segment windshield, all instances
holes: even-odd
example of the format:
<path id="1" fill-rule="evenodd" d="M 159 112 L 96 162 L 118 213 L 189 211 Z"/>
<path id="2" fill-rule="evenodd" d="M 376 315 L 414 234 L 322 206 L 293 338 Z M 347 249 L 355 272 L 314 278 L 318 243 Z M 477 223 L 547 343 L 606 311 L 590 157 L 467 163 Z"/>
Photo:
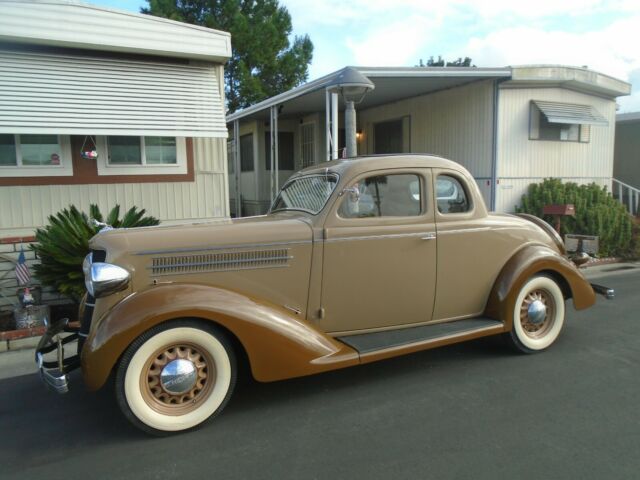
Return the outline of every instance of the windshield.
<path id="1" fill-rule="evenodd" d="M 337 185 L 338 179 L 337 175 L 333 174 L 323 174 L 321 175 L 310 175 L 297 178 L 289 182 L 281 189 L 272 206 L 271 211 L 284 210 L 301 210 L 312 214 L 316 214 L 321 211 L 324 206 Z"/>

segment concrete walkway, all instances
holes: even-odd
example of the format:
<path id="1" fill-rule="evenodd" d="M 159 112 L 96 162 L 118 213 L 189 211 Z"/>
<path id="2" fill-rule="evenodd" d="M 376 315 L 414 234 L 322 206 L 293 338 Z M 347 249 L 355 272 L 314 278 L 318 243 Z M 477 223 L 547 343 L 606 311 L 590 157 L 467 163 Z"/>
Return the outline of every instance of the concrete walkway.
<path id="1" fill-rule="evenodd" d="M 34 349 L 38 339 L 32 337 L 28 342 L 24 341 L 24 348 L 17 350 L 7 351 L 0 353 L 0 379 L 4 379 L 23 375 L 37 373 L 34 357 Z M 607 277 L 621 275 L 637 271 L 640 267 L 640 262 L 622 262 L 624 263 L 608 264 L 590 267 L 582 271 L 588 279 L 597 283 L 600 281 L 606 285 L 606 282 L 603 277 Z"/>

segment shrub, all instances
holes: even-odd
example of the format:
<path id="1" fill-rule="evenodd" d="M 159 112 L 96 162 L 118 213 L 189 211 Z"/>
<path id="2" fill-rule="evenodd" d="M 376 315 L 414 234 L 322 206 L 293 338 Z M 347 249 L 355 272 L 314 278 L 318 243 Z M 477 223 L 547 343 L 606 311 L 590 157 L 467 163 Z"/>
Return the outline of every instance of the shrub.
<path id="1" fill-rule="evenodd" d="M 599 239 L 599 256 L 634 256 L 632 242 L 633 220 L 624 206 L 612 197 L 605 187 L 600 187 L 594 183 L 586 185 L 579 185 L 575 183 L 564 183 L 559 179 L 549 178 L 538 184 L 531 184 L 526 195 L 522 196 L 522 206 L 515 208 L 517 212 L 533 214 L 554 225 L 554 220 L 552 216 L 542 214 L 543 207 L 552 204 L 575 204 L 575 217 L 561 217 L 561 236 L 569 233 L 587 235 L 597 235 Z"/>
<path id="2" fill-rule="evenodd" d="M 160 222 L 155 217 L 145 216 L 145 209 L 139 210 L 135 207 L 130 208 L 120 220 L 120 206 L 116 205 L 109 213 L 105 220 L 97 206 L 91 204 L 89 215 L 80 211 L 73 205 L 68 208 L 48 217 L 49 225 L 36 230 L 36 243 L 31 245 L 31 249 L 35 251 L 40 260 L 39 264 L 34 265 L 34 273 L 43 285 L 54 287 L 59 293 L 69 296 L 77 301 L 84 295 L 85 290 L 82 263 L 85 257 L 89 252 L 89 240 L 102 228 L 93 224 L 92 220 L 103 221 L 115 228 L 121 228 L 156 225 Z"/>

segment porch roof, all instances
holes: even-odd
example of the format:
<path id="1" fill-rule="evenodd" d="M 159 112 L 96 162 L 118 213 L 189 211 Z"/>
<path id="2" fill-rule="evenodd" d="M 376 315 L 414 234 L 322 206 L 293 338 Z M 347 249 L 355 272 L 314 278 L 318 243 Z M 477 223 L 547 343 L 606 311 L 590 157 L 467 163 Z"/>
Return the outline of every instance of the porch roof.
<path id="1" fill-rule="evenodd" d="M 352 67 L 370 79 L 375 85 L 375 90 L 366 95 L 362 103 L 357 106 L 358 110 L 369 108 L 437 91 L 456 87 L 473 82 L 486 79 L 511 78 L 511 68 L 429 67 Z M 280 118 L 303 115 L 325 110 L 325 89 L 342 70 L 339 70 L 242 110 L 227 116 L 227 122 L 238 120 L 269 120 L 269 108 L 276 105 L 283 105 L 282 110 L 279 114 Z"/>

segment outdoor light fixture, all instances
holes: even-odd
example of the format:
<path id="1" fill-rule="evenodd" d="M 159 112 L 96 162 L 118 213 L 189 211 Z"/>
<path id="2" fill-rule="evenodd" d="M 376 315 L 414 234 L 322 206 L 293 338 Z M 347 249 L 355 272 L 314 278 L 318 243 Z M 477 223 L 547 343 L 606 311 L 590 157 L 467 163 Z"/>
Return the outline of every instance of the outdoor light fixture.
<path id="1" fill-rule="evenodd" d="M 362 130 L 358 130 L 356 133 L 356 137 L 357 141 L 360 141 L 362 138 L 363 134 Z"/>
<path id="2" fill-rule="evenodd" d="M 361 103 L 367 93 L 375 88 L 375 84 L 353 67 L 346 67 L 337 74 L 329 83 L 326 87 L 328 92 L 337 93 L 342 97 L 345 103 L 345 130 L 346 152 L 346 157 L 353 157 L 357 156 L 357 141 L 360 137 L 356 131 L 356 119 L 355 104 Z"/>
<path id="3" fill-rule="evenodd" d="M 346 67 L 338 73 L 334 79 L 327 85 L 327 89 L 331 92 L 335 92 L 340 94 L 345 102 L 352 102 L 359 105 L 367 93 L 375 88 L 375 84 L 353 67 Z"/>

